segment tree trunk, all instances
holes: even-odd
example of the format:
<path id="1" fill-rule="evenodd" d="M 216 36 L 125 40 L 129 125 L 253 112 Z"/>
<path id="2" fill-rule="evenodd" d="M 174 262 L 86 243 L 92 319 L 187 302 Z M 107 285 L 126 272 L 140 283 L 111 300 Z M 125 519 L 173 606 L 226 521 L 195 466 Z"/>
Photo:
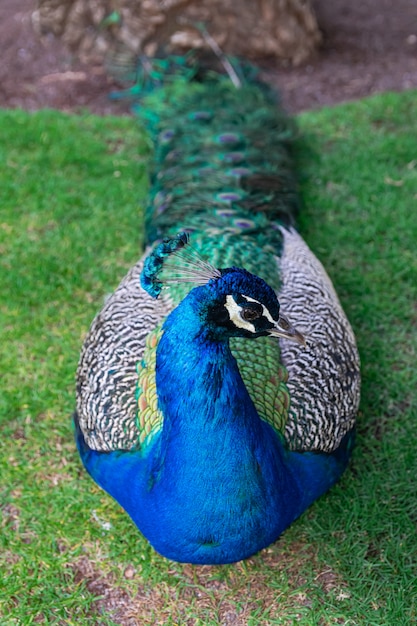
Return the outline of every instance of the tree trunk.
<path id="1" fill-rule="evenodd" d="M 122 47 L 135 54 L 144 53 L 152 56 L 162 46 L 166 52 L 183 52 L 188 49 L 208 47 L 199 25 L 203 24 L 205 29 L 225 53 L 251 59 L 274 58 L 297 64 L 303 63 L 314 51 L 322 39 L 309 0 L 48 0 L 38 0 L 38 8 L 34 15 L 34 22 L 41 34 L 52 31 L 82 60 L 102 60 L 108 54 Z"/>

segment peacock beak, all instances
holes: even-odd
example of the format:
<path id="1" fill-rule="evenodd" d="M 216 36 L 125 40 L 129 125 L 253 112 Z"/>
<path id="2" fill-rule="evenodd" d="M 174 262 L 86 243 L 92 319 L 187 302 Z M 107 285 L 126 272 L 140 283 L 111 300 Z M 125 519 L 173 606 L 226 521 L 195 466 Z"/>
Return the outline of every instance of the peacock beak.
<path id="1" fill-rule="evenodd" d="M 304 336 L 294 327 L 293 327 L 289 321 L 284 315 L 280 314 L 278 321 L 274 327 L 268 331 L 271 336 L 285 338 L 296 342 L 305 347 L 306 343 Z"/>

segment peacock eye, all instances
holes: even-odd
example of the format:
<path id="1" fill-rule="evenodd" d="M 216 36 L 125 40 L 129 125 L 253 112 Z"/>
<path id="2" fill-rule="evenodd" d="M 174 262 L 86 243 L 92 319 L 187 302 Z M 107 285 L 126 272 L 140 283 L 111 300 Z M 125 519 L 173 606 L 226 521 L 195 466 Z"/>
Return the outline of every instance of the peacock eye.
<path id="1" fill-rule="evenodd" d="M 245 308 L 243 309 L 242 309 L 240 314 L 242 319 L 249 322 L 253 321 L 257 319 L 262 315 L 261 311 L 259 311 L 253 308 Z"/>

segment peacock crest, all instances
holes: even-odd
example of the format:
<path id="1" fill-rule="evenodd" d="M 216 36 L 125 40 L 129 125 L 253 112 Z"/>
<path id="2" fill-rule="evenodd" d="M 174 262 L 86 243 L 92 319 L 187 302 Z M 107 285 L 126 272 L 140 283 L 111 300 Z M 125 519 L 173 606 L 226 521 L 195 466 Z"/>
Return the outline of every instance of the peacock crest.
<path id="1" fill-rule="evenodd" d="M 141 275 L 141 285 L 151 296 L 157 298 L 162 288 L 183 283 L 191 283 L 195 285 L 204 285 L 210 280 L 220 278 L 221 272 L 202 258 L 199 254 L 190 244 L 189 234 L 183 232 L 172 238 L 166 238 L 156 246 L 152 253 L 146 257 Z"/>

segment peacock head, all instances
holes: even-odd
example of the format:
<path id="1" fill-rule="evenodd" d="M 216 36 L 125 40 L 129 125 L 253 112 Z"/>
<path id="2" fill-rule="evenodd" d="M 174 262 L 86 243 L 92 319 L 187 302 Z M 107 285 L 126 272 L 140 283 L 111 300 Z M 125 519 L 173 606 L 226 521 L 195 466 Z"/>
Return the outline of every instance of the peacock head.
<path id="1" fill-rule="evenodd" d="M 191 290 L 186 300 L 192 299 L 194 310 L 207 330 L 219 339 L 236 336 L 254 338 L 262 336 L 270 336 L 286 338 L 305 345 L 304 336 L 293 327 L 286 317 L 280 311 L 280 306 L 276 293 L 263 279 L 243 269 L 234 267 L 223 269 L 217 269 L 202 259 L 190 245 L 188 235 L 181 233 L 175 237 L 163 240 L 145 260 L 141 278 L 142 287 L 156 299 L 164 287 L 183 282 L 191 282 L 198 286 Z"/>
<path id="2" fill-rule="evenodd" d="M 208 324 L 213 327 L 217 328 L 220 333 L 230 336 L 241 336 L 249 338 L 254 338 L 262 336 L 270 336 L 286 338 L 305 345 L 305 341 L 303 335 L 293 327 L 287 318 L 281 313 L 278 299 L 273 289 L 261 278 L 243 269 L 234 267 L 220 270 L 221 276 L 210 281 L 205 288 L 200 288 L 202 292 L 202 297 L 206 302 L 205 310 Z"/>

